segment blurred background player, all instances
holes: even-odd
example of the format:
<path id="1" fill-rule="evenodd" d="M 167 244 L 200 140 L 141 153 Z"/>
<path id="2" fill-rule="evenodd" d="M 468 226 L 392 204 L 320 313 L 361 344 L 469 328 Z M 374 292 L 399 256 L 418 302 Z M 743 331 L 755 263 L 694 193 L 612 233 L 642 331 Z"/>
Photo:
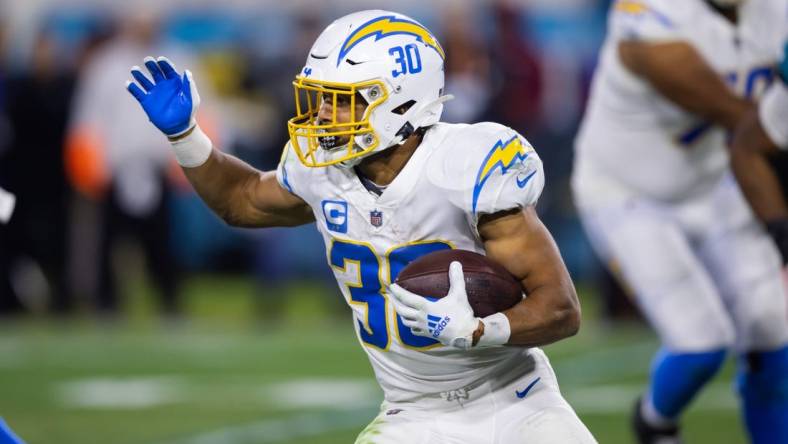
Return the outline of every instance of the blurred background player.
<path id="1" fill-rule="evenodd" d="M 551 236 L 539 220 L 533 208 L 544 184 L 540 159 L 527 141 L 508 127 L 487 122 L 473 125 L 440 123 L 444 97 L 443 48 L 426 28 L 408 17 L 387 11 L 373 10 L 350 14 L 329 25 L 312 46 L 305 65 L 294 81 L 297 113 L 288 123 L 291 138 L 277 171 L 261 172 L 217 150 L 193 119 L 200 102 L 191 72 L 178 73 L 166 58 L 145 60 L 151 79 L 134 67 L 128 87 L 155 126 L 168 136 L 179 163 L 202 199 L 229 224 L 250 227 L 293 226 L 314 222 L 324 239 L 327 255 L 345 299 L 352 309 L 355 329 L 385 394 L 380 414 L 356 440 L 360 443 L 396 443 L 439 439 L 462 442 L 487 442 L 492 434 L 507 443 L 532 442 L 592 443 L 596 442 L 560 394 L 548 361 L 537 347 L 573 335 L 579 327 L 579 308 L 573 285 Z M 454 262 L 449 271 L 452 288 L 449 295 L 435 303 L 391 284 L 401 268 L 421 255 L 447 248 L 464 248 L 487 254 L 519 279 L 528 297 L 507 311 L 476 319 L 467 301 L 461 264 Z M 442 330 L 431 331 L 428 320 L 433 315 L 442 320 Z"/>
<path id="2" fill-rule="evenodd" d="M 781 283 L 779 255 L 771 239 L 749 209 L 729 171 L 725 130 L 733 130 L 771 79 L 785 36 L 788 3 L 782 0 L 739 1 L 735 0 L 619 0 L 613 5 L 588 108 L 577 139 L 573 189 L 583 222 L 596 250 L 633 289 L 637 302 L 659 335 L 664 348 L 654 358 L 650 385 L 635 408 L 634 425 L 640 443 L 680 443 L 679 418 L 695 394 L 719 370 L 728 349 L 734 348 L 741 358 L 738 381 L 743 412 L 753 443 L 788 442 L 788 332 L 785 291 Z"/>
<path id="3" fill-rule="evenodd" d="M 788 44 L 786 44 L 782 61 L 777 70 L 777 79 L 765 93 L 757 108 L 747 113 L 737 127 L 731 145 L 731 164 L 738 183 L 756 215 L 764 223 L 767 230 L 774 240 L 781 254 L 784 267 L 788 262 L 788 207 L 775 170 L 769 163 L 770 157 L 774 157 L 779 151 L 788 149 L 788 86 Z"/>
<path id="4" fill-rule="evenodd" d="M 10 73 L 5 80 L 4 100 L 9 135 L 6 149 L 0 157 L 0 174 L 6 187 L 16 195 L 15 214 L 0 233 L 0 312 L 21 311 L 23 306 L 36 311 L 46 310 L 63 315 L 71 310 L 73 303 L 66 273 L 70 189 L 63 168 L 63 140 L 67 125 L 74 90 L 75 72 L 57 65 L 57 43 L 51 32 L 42 26 L 36 33 L 31 55 L 29 68 Z M 21 278 L 32 274 L 41 277 L 43 292 L 24 285 Z"/>
<path id="5" fill-rule="evenodd" d="M 169 200 L 179 173 L 159 134 L 145 122 L 129 118 L 136 110 L 136 103 L 127 97 L 117 97 L 115 87 L 125 76 L 129 65 L 160 46 L 159 20 L 154 10 L 146 8 L 128 8 L 117 34 L 101 46 L 83 69 L 75 94 L 73 115 L 66 144 L 66 167 L 73 186 L 81 195 L 98 203 L 97 212 L 79 223 L 96 225 L 93 239 L 83 239 L 78 251 L 96 264 L 91 270 L 97 270 L 96 305 L 100 312 L 113 316 L 119 312 L 119 285 L 124 274 L 118 272 L 118 264 L 113 258 L 120 239 L 131 235 L 142 248 L 150 278 L 159 293 L 162 311 L 170 316 L 179 313 L 179 271 L 171 250 L 170 209 Z"/>

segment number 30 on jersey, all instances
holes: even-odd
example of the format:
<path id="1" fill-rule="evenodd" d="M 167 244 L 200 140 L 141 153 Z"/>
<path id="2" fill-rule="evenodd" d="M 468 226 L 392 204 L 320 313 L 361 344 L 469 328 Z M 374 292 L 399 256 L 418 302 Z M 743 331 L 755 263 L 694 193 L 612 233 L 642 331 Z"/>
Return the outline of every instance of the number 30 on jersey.
<path id="1" fill-rule="evenodd" d="M 329 259 L 331 266 L 338 272 L 337 277 L 340 284 L 347 287 L 350 297 L 349 304 L 365 306 L 366 321 L 358 320 L 360 336 L 364 343 L 386 351 L 390 344 L 392 334 L 396 335 L 401 343 L 407 347 L 421 349 L 434 346 L 439 343 L 433 339 L 414 335 L 402 322 L 400 316 L 396 315 L 396 326 L 390 329 L 388 301 L 384 291 L 383 269 L 384 265 L 388 268 L 387 282 L 393 282 L 396 277 L 407 264 L 423 255 L 440 250 L 453 248 L 449 243 L 442 241 L 427 241 L 406 244 L 392 248 L 383 258 L 378 257 L 368 243 L 334 239 L 330 248 Z M 342 279 L 339 274 L 351 272 L 351 265 L 353 263 L 358 276 Z M 395 313 L 391 307 L 391 313 Z"/>

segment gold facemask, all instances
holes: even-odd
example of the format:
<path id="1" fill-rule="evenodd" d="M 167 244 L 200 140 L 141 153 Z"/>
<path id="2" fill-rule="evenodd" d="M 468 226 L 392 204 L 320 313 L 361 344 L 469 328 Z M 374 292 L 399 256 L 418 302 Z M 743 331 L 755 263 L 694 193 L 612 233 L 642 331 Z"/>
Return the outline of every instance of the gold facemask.
<path id="1" fill-rule="evenodd" d="M 374 80 L 356 83 L 341 83 L 324 81 L 298 76 L 293 83 L 295 94 L 296 116 L 287 121 L 291 143 L 300 161 L 307 167 L 322 167 L 343 162 L 366 155 L 379 146 L 380 141 L 369 121 L 370 113 L 388 98 L 388 92 L 381 80 Z M 318 120 L 318 113 L 323 102 L 329 100 L 332 105 L 332 122 L 320 124 Z M 358 92 L 365 90 L 370 102 L 361 116 L 356 116 L 356 105 L 359 100 Z M 338 103 L 350 104 L 350 119 L 346 122 L 339 122 L 337 118 Z M 355 140 L 358 136 L 362 136 L 363 146 L 358 145 Z M 347 142 L 338 145 L 337 140 Z"/>

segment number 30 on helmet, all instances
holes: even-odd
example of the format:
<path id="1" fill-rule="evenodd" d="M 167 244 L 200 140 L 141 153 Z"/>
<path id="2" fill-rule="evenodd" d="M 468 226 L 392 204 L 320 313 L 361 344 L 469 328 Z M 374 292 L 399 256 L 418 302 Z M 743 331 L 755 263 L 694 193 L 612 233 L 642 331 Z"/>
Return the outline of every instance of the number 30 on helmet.
<path id="1" fill-rule="evenodd" d="M 296 116 L 288 121 L 291 143 L 301 162 L 308 167 L 319 167 L 336 164 L 347 167 L 357 164 L 363 157 L 403 143 L 415 130 L 431 125 L 439 121 L 444 101 L 451 97 L 442 95 L 444 84 L 444 50 L 431 32 L 418 22 L 402 14 L 379 10 L 356 12 L 338 19 L 322 32 L 311 49 L 305 65 L 294 81 L 296 108 Z M 328 115 L 317 116 L 324 102 L 349 105 L 350 119 L 338 119 L 336 105 Z"/>

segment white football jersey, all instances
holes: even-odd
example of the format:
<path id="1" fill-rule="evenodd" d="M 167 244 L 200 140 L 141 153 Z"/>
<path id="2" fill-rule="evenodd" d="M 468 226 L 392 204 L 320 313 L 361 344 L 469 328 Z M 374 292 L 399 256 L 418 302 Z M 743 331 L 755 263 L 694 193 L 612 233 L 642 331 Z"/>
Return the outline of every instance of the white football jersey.
<path id="1" fill-rule="evenodd" d="M 750 0 L 741 5 L 738 24 L 732 24 L 703 0 L 617 0 L 609 13 L 607 35 L 592 85 L 591 97 L 576 143 L 576 157 L 573 185 L 581 206 L 634 195 L 649 197 L 665 201 L 676 201 L 709 191 L 725 173 L 728 163 L 724 130 L 679 107 L 664 97 L 646 80 L 630 72 L 621 62 L 617 48 L 621 41 L 684 41 L 690 43 L 738 95 L 756 99 L 773 79 L 772 67 L 780 57 L 787 30 L 788 0 Z"/>
<path id="2" fill-rule="evenodd" d="M 386 294 L 386 288 L 409 262 L 427 253 L 443 249 L 456 248 L 485 253 L 476 226 L 480 215 L 535 204 L 543 188 L 544 178 L 541 161 L 529 143 L 513 130 L 497 124 L 481 123 L 472 125 L 438 123 L 426 132 L 421 144 L 399 174 L 379 197 L 365 188 L 353 169 L 339 167 L 309 168 L 302 165 L 288 143 L 276 174 L 280 184 L 309 204 L 314 213 L 317 227 L 324 238 L 328 260 L 344 297 L 351 308 L 358 338 L 367 354 L 388 402 L 409 401 L 426 394 L 438 394 L 468 387 L 522 363 L 528 350 L 520 347 L 495 347 L 465 351 L 442 346 L 434 339 L 416 336 L 402 324 Z"/>

